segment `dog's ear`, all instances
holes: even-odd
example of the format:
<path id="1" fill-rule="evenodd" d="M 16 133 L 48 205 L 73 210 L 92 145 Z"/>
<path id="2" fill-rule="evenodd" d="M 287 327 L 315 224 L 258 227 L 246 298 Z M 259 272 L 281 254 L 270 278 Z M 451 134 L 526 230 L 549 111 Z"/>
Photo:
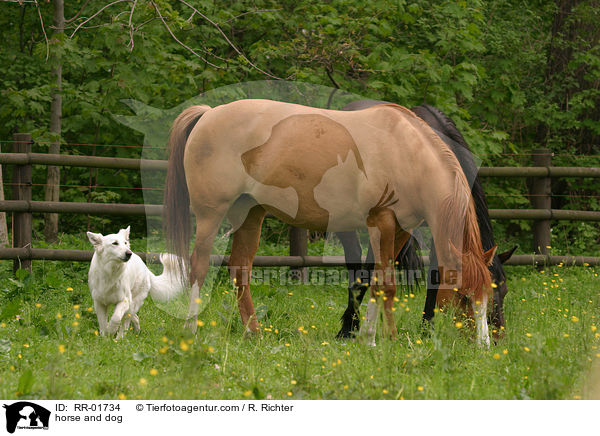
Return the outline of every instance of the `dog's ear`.
<path id="1" fill-rule="evenodd" d="M 130 231 L 130 227 L 129 225 L 126 229 L 122 229 L 118 232 L 124 235 L 125 240 L 129 240 Z"/>
<path id="2" fill-rule="evenodd" d="M 97 233 L 87 232 L 87 236 L 89 240 L 94 247 L 98 246 L 102 244 L 103 235 L 99 233 Z"/>

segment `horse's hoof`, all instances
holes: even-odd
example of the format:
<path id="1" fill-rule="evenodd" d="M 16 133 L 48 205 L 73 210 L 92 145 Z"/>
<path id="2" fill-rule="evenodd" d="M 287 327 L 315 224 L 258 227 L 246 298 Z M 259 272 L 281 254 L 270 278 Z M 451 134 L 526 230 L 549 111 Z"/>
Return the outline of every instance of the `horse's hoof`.
<path id="1" fill-rule="evenodd" d="M 505 337 L 505 330 L 503 329 L 494 329 L 492 333 L 492 339 L 495 345 Z"/>
<path id="2" fill-rule="evenodd" d="M 431 337 L 432 332 L 434 328 L 434 326 L 433 321 L 429 320 L 423 320 L 421 325 L 420 332 L 421 336 L 427 338 Z"/>
<path id="3" fill-rule="evenodd" d="M 244 333 L 244 338 L 258 338 L 262 337 L 262 334 L 260 330 L 254 330 L 246 329 Z"/>
<path id="4" fill-rule="evenodd" d="M 346 339 L 350 339 L 354 337 L 355 337 L 355 332 L 343 328 L 337 333 L 336 338 L 337 339 L 343 340 Z"/>

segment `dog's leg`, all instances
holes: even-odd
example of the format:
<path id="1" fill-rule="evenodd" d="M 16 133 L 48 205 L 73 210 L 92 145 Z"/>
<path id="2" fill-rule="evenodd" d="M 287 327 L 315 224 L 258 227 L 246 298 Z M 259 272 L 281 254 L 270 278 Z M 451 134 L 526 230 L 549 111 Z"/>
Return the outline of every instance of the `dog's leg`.
<path id="1" fill-rule="evenodd" d="M 115 310 L 110 320 L 107 331 L 110 334 L 114 334 L 118 329 L 122 319 L 125 314 L 129 308 L 129 301 L 125 299 L 116 305 Z"/>
<path id="2" fill-rule="evenodd" d="M 136 333 L 140 331 L 141 330 L 138 316 L 136 315 L 138 314 L 133 314 L 132 313 L 131 320 L 133 324 L 134 330 Z"/>
<path id="3" fill-rule="evenodd" d="M 97 301 L 94 301 L 94 307 L 97 315 L 99 326 L 99 331 L 100 335 L 105 335 L 107 331 L 107 306 L 104 305 Z"/>
<path id="4" fill-rule="evenodd" d="M 117 339 L 119 339 L 123 338 L 129 329 L 130 324 L 132 320 L 132 316 L 131 313 L 126 313 L 120 327 L 119 332 L 117 335 Z"/>

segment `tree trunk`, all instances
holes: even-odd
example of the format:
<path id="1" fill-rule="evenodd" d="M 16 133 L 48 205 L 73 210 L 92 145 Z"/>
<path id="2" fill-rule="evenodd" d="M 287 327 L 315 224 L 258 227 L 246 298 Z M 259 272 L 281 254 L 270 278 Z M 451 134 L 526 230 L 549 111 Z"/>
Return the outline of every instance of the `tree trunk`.
<path id="1" fill-rule="evenodd" d="M 6 212 L 0 212 L 0 247 L 8 246 L 8 235 L 6 217 Z M 4 196 L 4 189 L 2 175 L 2 167 L 0 164 L 0 201 L 4 201 L 5 197 Z M 0 152 L 1 154 L 1 149 Z"/>
<path id="2" fill-rule="evenodd" d="M 52 70 L 56 81 L 52 93 L 50 131 L 56 139 L 49 147 L 49 153 L 54 154 L 60 154 L 60 142 L 62 110 L 62 64 L 60 48 L 65 21 L 64 16 L 64 0 L 54 0 L 54 16 L 53 23 L 55 29 L 53 38 L 55 47 L 51 56 Z M 60 169 L 56 166 L 48 166 L 47 179 L 47 184 L 45 192 L 45 201 L 59 201 Z M 58 230 L 58 214 L 45 214 L 44 221 L 45 221 L 44 236 L 47 241 L 52 242 L 57 240 Z"/>

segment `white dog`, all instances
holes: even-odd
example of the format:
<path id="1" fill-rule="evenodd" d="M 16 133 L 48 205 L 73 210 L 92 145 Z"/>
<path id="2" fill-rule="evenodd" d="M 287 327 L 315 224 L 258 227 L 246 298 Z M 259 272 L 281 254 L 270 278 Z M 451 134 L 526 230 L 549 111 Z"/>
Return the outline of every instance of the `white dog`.
<path id="1" fill-rule="evenodd" d="M 149 292 L 153 299 L 160 301 L 166 301 L 178 294 L 184 287 L 177 273 L 180 259 L 176 256 L 164 253 L 159 256 L 164 268 L 161 276 L 156 276 L 149 270 L 140 257 L 131 251 L 129 242 L 130 226 L 114 234 L 105 236 L 87 231 L 87 235 L 95 250 L 91 263 L 88 276 L 88 281 L 96 313 L 98 318 L 100 334 L 114 334 L 120 326 L 117 337 L 122 339 L 132 321 L 136 332 L 140 330 L 139 319 L 137 314 Z M 115 305 L 115 310 L 109 322 L 107 316 L 107 310 L 110 305 Z"/>

